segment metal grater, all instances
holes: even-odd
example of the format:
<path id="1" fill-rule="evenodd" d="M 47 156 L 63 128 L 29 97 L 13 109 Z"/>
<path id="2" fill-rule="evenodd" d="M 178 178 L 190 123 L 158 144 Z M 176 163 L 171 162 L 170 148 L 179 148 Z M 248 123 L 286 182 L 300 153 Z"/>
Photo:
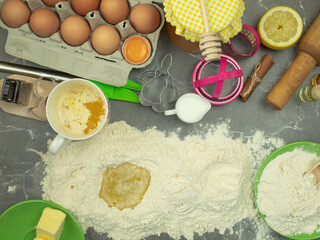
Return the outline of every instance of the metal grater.
<path id="1" fill-rule="evenodd" d="M 33 87 L 33 84 L 24 82 L 23 81 L 20 85 L 19 93 L 18 95 L 17 104 L 19 104 L 27 106 L 29 103 Z"/>
<path id="2" fill-rule="evenodd" d="M 5 78 L 3 82 L 3 86 L 1 94 L 1 100 L 4 101 L 23 105 L 27 106 L 29 102 L 30 98 L 32 92 L 33 84 L 24 82 L 22 81 L 13 79 Z"/>

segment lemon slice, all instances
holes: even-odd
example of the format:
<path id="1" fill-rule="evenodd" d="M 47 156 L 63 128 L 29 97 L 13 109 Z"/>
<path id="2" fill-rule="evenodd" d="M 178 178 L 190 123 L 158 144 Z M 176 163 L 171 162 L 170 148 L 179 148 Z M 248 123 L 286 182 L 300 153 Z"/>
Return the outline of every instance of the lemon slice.
<path id="1" fill-rule="evenodd" d="M 283 6 L 277 6 L 267 11 L 261 18 L 258 24 L 258 30 L 261 40 L 262 44 L 269 48 L 277 50 L 285 49 L 290 47 L 296 43 L 302 34 L 303 26 L 302 20 L 300 16 L 296 11 L 291 8 Z"/>

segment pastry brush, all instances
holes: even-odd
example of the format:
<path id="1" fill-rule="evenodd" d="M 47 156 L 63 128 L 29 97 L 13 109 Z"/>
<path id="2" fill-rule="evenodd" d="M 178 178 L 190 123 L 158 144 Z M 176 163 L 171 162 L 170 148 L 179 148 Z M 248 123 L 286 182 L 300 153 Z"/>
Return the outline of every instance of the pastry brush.
<path id="1" fill-rule="evenodd" d="M 116 87 L 93 80 L 88 80 L 90 81 L 97 85 L 104 93 L 108 98 L 118 100 L 127 101 L 131 102 L 140 103 L 138 95 L 136 94 L 132 91 L 126 88 L 127 85 L 123 87 Z M 138 86 L 133 84 L 133 87 L 138 87 Z"/>

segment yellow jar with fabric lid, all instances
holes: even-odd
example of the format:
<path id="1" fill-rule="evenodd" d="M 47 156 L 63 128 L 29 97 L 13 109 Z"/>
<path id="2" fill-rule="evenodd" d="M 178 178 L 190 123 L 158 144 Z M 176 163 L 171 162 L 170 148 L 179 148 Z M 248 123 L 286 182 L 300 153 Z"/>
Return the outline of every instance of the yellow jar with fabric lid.
<path id="1" fill-rule="evenodd" d="M 187 40 L 194 42 L 198 42 L 205 31 L 201 11 L 200 1 L 192 0 L 163 0 L 166 21 L 175 27 L 175 33 L 178 35 L 183 37 Z M 206 0 L 205 2 L 210 30 L 213 32 L 219 33 L 220 39 L 224 42 L 228 42 L 230 38 L 236 35 L 242 28 L 242 24 L 241 17 L 245 9 L 243 0 Z"/>

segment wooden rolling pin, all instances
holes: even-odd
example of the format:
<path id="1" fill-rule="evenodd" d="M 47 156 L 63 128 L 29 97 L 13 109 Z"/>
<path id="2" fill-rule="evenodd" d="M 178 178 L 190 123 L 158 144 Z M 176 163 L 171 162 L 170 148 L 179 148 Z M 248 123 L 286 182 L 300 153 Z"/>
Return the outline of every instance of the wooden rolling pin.
<path id="1" fill-rule="evenodd" d="M 290 66 L 265 99 L 268 104 L 275 109 L 280 110 L 284 107 L 304 80 L 312 70 L 315 66 L 320 64 L 320 13 L 305 33 L 299 42 L 298 47 L 299 54 Z"/>

